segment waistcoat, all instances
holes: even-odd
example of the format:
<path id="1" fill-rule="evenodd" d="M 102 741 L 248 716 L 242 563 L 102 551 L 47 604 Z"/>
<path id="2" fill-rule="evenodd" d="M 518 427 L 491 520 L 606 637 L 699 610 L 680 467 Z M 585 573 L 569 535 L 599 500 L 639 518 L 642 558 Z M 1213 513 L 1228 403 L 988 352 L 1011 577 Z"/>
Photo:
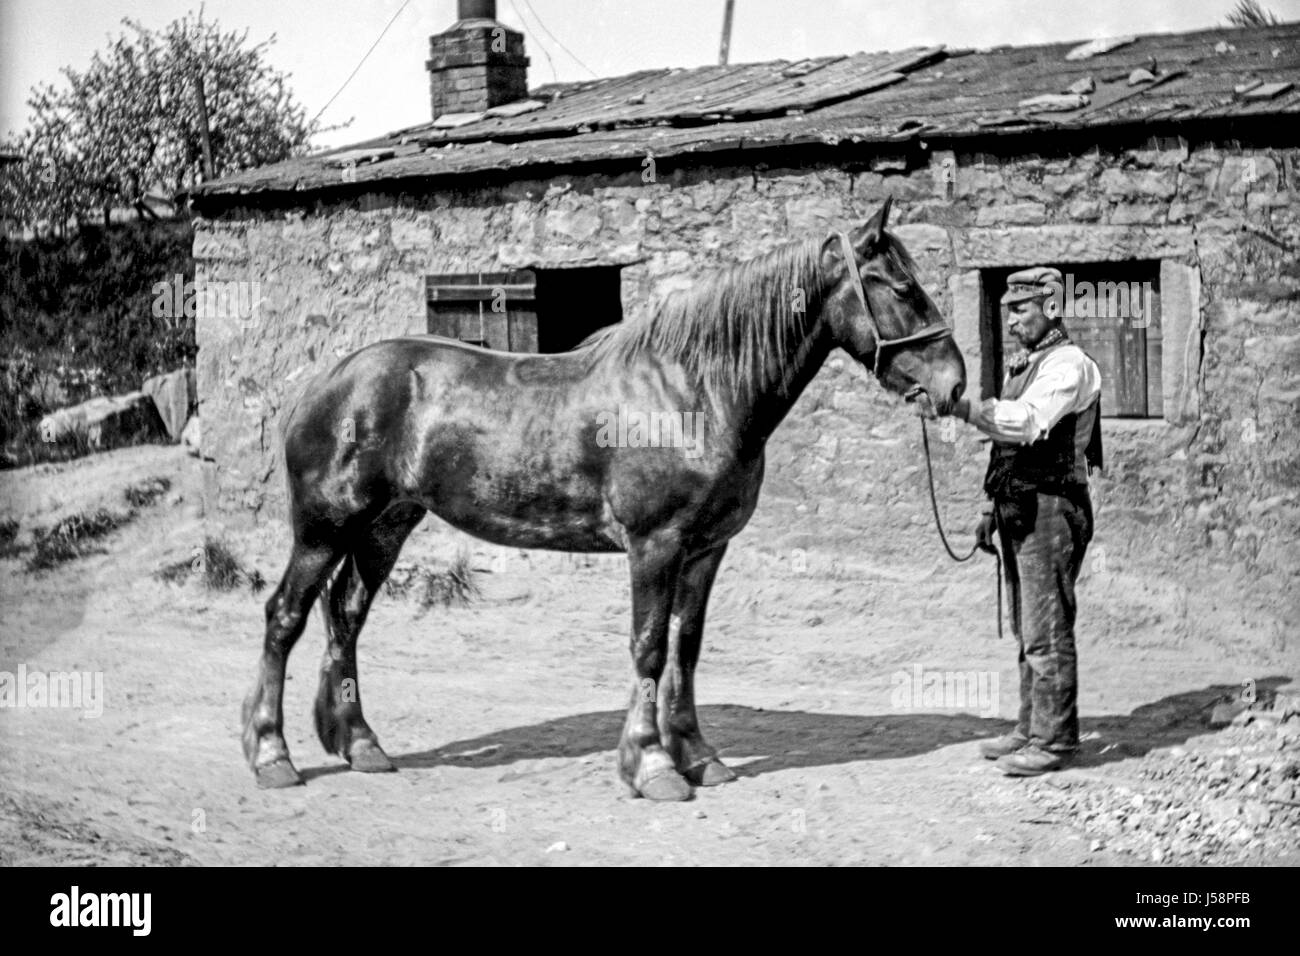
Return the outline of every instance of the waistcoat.
<path id="1" fill-rule="evenodd" d="M 1090 469 L 1102 467 L 1102 444 L 1100 426 L 1100 396 L 1084 410 L 1067 414 L 1041 439 L 1026 445 L 993 441 L 984 487 L 987 494 L 995 500 L 1015 497 L 1028 492 L 1063 494 L 1087 492 L 1087 477 Z M 1015 400 L 1024 393 L 1046 357 L 1058 349 L 1071 345 L 1067 340 L 1034 355 L 1025 369 L 1007 380 L 1001 397 L 1006 400 Z"/>

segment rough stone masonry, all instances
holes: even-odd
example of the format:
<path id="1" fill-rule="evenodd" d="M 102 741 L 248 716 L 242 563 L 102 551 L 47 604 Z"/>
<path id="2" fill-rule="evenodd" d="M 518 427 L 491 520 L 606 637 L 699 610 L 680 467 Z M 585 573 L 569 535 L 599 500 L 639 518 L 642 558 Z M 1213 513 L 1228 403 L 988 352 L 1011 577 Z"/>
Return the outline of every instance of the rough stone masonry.
<path id="1" fill-rule="evenodd" d="M 923 281 L 955 328 L 974 385 L 979 382 L 978 286 L 981 268 L 1038 263 L 1160 260 L 1165 341 L 1163 420 L 1105 421 L 1109 474 L 1095 483 L 1101 530 L 1123 528 L 1109 543 L 1112 560 L 1142 559 L 1154 543 L 1197 551 L 1239 573 L 1276 575 L 1285 583 L 1300 570 L 1293 543 L 1300 537 L 1300 268 L 1300 217 L 1295 200 L 1300 151 L 1197 146 L 1173 140 L 1134 149 L 1043 158 L 932 153 L 921 166 L 882 161 L 875 170 L 848 172 L 834 166 L 662 168 L 655 182 L 644 182 L 640 167 L 619 175 L 564 176 L 416 194 L 378 191 L 288 212 L 242 207 L 198 223 L 194 252 L 202 280 L 258 281 L 264 300 L 252 323 L 199 322 L 199 372 L 209 512 L 225 524 L 284 517 L 284 479 L 278 471 L 277 416 L 307 380 L 362 344 L 426 329 L 424 284 L 427 274 L 580 265 L 620 264 L 625 318 L 712 268 L 867 218 L 887 195 L 895 196 L 895 229 L 922 266 Z M 754 524 L 775 547 L 845 554 L 898 540 L 902 530 L 928 522 L 915 418 L 842 354 L 836 354 L 769 445 L 768 479 Z M 944 509 L 963 530 L 977 510 L 985 449 L 969 430 L 943 429 L 935 443 Z"/>

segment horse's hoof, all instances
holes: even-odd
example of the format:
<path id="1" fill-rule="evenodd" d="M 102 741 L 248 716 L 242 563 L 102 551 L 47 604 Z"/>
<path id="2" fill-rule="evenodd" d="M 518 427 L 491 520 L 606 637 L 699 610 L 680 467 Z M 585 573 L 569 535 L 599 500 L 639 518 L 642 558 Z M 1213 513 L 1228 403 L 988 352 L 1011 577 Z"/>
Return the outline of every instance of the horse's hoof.
<path id="1" fill-rule="evenodd" d="M 265 766 L 255 768 L 256 780 L 259 789 L 278 789 L 301 785 L 305 782 L 287 758 L 283 758 Z"/>
<path id="2" fill-rule="evenodd" d="M 653 801 L 676 802 L 689 800 L 692 796 L 692 788 L 685 778 L 675 771 L 670 770 L 661 773 L 647 780 L 638 787 L 640 796 Z"/>
<path id="3" fill-rule="evenodd" d="M 359 742 L 354 745 L 348 758 L 351 769 L 357 771 L 367 773 L 394 772 L 397 768 L 377 744 Z"/>
<path id="4" fill-rule="evenodd" d="M 687 769 L 685 775 L 688 781 L 695 786 L 708 787 L 721 785 L 738 779 L 737 774 L 717 759 L 712 759 L 706 762 Z"/>

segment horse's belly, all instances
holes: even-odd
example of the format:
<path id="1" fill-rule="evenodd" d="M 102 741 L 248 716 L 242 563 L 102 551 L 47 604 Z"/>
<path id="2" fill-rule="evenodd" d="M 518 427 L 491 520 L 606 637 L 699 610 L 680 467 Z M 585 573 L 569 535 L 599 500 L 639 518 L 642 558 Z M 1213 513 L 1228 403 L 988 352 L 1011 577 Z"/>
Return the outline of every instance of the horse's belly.
<path id="1" fill-rule="evenodd" d="M 462 531 L 504 546 L 571 551 L 611 552 L 623 550 L 617 531 L 606 522 L 606 509 L 599 488 L 592 482 L 574 478 L 562 481 L 533 471 L 479 467 L 453 488 L 448 482 L 422 502 L 434 513 Z"/>
<path id="2" fill-rule="evenodd" d="M 563 516 L 543 516 L 533 515 L 522 517 L 516 514 L 496 513 L 485 509 L 457 510 L 448 509 L 436 502 L 431 502 L 427 504 L 431 511 L 456 528 L 488 542 L 509 547 L 576 552 L 617 552 L 625 550 L 615 534 Z"/>

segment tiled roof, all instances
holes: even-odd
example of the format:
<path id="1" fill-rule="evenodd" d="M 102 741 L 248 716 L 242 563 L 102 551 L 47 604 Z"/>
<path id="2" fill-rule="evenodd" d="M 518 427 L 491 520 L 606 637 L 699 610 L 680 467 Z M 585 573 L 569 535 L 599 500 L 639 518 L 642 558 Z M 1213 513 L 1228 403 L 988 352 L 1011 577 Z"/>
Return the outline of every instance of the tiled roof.
<path id="1" fill-rule="evenodd" d="M 898 143 L 922 136 L 930 143 L 1040 128 L 1074 130 L 1127 124 L 1284 116 L 1300 115 L 1300 22 L 1271 27 L 1143 36 L 1093 44 L 1102 50 L 1091 55 L 1077 43 L 971 50 L 935 48 L 737 65 L 643 71 L 618 77 L 540 87 L 526 100 L 480 114 L 454 114 L 359 144 L 243 172 L 196 188 L 196 198 L 245 193 L 315 191 L 347 184 L 470 175 L 556 165 L 816 143 Z"/>

